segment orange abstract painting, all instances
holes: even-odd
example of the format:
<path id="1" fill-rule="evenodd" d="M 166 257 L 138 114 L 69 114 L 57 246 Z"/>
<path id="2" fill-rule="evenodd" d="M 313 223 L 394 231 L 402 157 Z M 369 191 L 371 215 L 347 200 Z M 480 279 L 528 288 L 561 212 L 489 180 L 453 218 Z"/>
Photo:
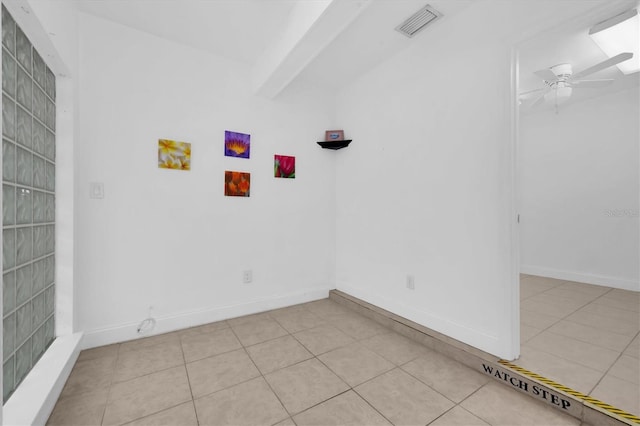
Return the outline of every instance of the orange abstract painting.
<path id="1" fill-rule="evenodd" d="M 229 171 L 225 171 L 225 196 L 250 197 L 250 173 L 245 172 Z"/>

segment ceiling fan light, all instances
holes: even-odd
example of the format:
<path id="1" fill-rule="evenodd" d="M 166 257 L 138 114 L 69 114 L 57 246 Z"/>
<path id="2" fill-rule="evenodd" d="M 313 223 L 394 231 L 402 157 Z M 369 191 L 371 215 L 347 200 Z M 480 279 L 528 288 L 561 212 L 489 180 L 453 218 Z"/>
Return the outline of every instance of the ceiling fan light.
<path id="1" fill-rule="evenodd" d="M 545 94 L 544 97 L 545 103 L 553 105 L 560 105 L 566 102 L 570 98 L 572 93 L 572 89 L 569 85 L 559 84 L 554 88 Z"/>
<path id="2" fill-rule="evenodd" d="M 624 74 L 629 74 L 640 71 L 640 19 L 637 10 L 633 9 L 596 25 L 590 29 L 589 34 L 594 41 L 604 52 L 607 56 L 612 57 L 620 53 L 629 52 L 633 53 L 633 57 L 625 61 L 618 63 L 617 66 Z"/>

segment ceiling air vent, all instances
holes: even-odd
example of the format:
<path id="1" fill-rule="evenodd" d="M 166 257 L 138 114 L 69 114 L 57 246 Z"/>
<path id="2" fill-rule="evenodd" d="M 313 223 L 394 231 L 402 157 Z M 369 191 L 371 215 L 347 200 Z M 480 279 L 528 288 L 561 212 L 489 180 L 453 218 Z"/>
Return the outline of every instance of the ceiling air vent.
<path id="1" fill-rule="evenodd" d="M 412 37 L 428 25 L 442 16 L 442 14 L 434 9 L 430 5 L 426 5 L 410 17 L 397 27 L 395 29 L 401 33 L 408 37 Z"/>

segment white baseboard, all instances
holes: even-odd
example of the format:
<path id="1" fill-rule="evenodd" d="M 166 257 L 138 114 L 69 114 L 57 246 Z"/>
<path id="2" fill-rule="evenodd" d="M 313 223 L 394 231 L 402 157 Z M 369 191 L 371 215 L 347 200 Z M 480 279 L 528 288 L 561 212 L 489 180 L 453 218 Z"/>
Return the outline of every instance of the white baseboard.
<path id="1" fill-rule="evenodd" d="M 570 271 L 559 270 L 545 267 L 529 265 L 520 265 L 520 272 L 526 274 L 577 282 L 604 286 L 633 291 L 640 291 L 640 282 L 618 277 L 606 276 Z"/>
<path id="2" fill-rule="evenodd" d="M 49 417 L 79 355 L 82 332 L 76 334 L 58 337 L 53 342 L 6 403 L 3 408 L 3 425 L 44 425 Z"/>
<path id="3" fill-rule="evenodd" d="M 141 335 L 137 335 L 138 322 L 122 324 L 111 327 L 89 331 L 85 331 L 85 335 L 81 344 L 81 349 L 85 349 L 122 342 L 178 330 L 237 317 L 321 299 L 328 297 L 331 287 L 321 287 L 285 295 L 278 295 L 270 297 L 233 305 L 213 307 L 206 309 L 156 318 L 156 324 L 152 333 Z"/>

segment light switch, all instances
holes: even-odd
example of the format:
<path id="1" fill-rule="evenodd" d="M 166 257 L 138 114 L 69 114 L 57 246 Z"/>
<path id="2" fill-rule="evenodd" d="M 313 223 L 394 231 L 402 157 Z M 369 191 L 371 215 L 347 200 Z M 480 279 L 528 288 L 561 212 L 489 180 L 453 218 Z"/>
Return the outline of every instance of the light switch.
<path id="1" fill-rule="evenodd" d="M 94 182 L 90 183 L 90 198 L 95 199 L 100 199 L 104 198 L 104 184 L 101 182 Z"/>

